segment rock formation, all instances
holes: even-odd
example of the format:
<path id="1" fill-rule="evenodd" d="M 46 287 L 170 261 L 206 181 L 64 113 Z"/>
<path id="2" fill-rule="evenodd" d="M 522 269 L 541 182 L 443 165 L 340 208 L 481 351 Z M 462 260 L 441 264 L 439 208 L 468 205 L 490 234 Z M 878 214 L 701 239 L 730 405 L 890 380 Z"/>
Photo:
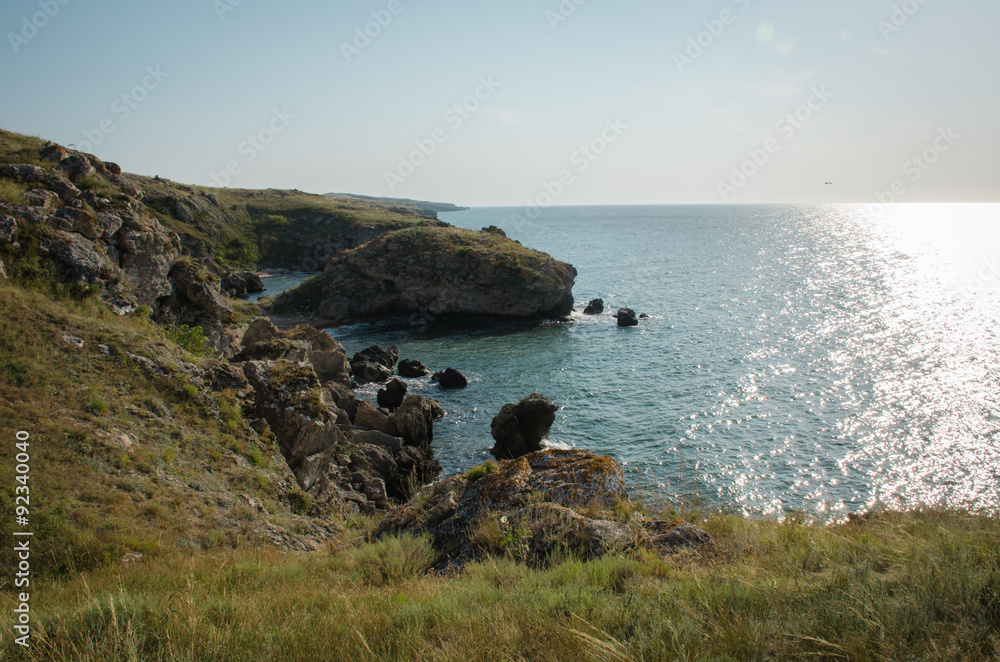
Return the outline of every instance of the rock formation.
<path id="1" fill-rule="evenodd" d="M 541 566 L 554 551 L 568 550 L 589 558 L 642 545 L 668 553 L 683 547 L 709 544 L 708 534 L 684 522 L 647 521 L 638 517 L 628 523 L 617 520 L 616 509 L 630 505 L 621 468 L 611 457 L 599 456 L 584 450 L 544 450 L 447 479 L 425 488 L 418 497 L 390 512 L 376 531 L 376 537 L 406 533 L 430 533 L 442 555 L 443 566 L 458 566 L 491 553 L 501 553 Z M 594 517 L 595 512 L 605 513 L 602 517 Z"/>
<path id="2" fill-rule="evenodd" d="M 491 452 L 497 459 L 509 459 L 516 458 L 541 449 L 541 440 L 547 437 L 558 408 L 542 395 L 535 393 L 514 404 L 505 404 L 491 422 L 491 433 L 496 443 Z"/>
<path id="3" fill-rule="evenodd" d="M 602 299 L 595 299 L 590 301 L 587 307 L 585 308 L 584 313 L 590 315 L 599 315 L 603 313 L 605 309 L 604 303 Z"/>
<path id="4" fill-rule="evenodd" d="M 636 314 L 631 308 L 622 308 L 617 311 L 615 316 L 617 319 L 617 323 L 619 327 L 630 327 L 638 325 L 638 319 Z"/>
<path id="5" fill-rule="evenodd" d="M 455 228 L 410 228 L 385 235 L 333 259 L 317 282 L 304 285 L 277 298 L 275 305 L 298 309 L 311 308 L 327 319 L 354 319 L 418 315 L 430 320 L 446 316 L 491 316 L 521 318 L 561 317 L 573 310 L 572 288 L 576 273 L 572 266 L 559 262 L 544 254 L 529 250 L 497 233 L 468 231 Z"/>

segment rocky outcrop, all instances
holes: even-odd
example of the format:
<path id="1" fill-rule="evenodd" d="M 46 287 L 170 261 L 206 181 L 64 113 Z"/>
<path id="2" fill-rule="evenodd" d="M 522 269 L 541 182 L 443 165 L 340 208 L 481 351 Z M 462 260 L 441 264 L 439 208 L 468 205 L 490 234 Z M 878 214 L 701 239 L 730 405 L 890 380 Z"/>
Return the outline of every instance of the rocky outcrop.
<path id="1" fill-rule="evenodd" d="M 275 305 L 297 308 L 309 306 L 328 319 L 353 319 L 417 315 L 429 321 L 445 316 L 491 316 L 521 318 L 561 317 L 573 310 L 572 288 L 576 273 L 572 266 L 559 262 L 544 254 L 530 250 L 496 233 L 471 231 L 452 228 L 411 228 L 381 236 L 332 260 L 318 282 L 298 288 L 277 298 Z"/>
<path id="2" fill-rule="evenodd" d="M 280 360 L 308 362 L 312 367 L 319 381 L 323 383 L 334 383 L 346 387 L 351 387 L 350 368 L 343 346 L 328 334 L 308 325 L 300 325 L 287 331 L 280 330 L 267 318 L 262 317 L 255 320 L 248 326 L 242 337 L 240 353 L 235 357 L 237 361 L 260 360 Z"/>
<path id="3" fill-rule="evenodd" d="M 444 480 L 425 488 L 418 497 L 390 512 L 378 527 L 376 537 L 408 533 L 428 533 L 433 536 L 444 566 L 456 566 L 497 552 L 533 564 L 544 564 L 554 551 L 571 551 L 585 559 L 642 545 L 668 554 L 686 546 L 707 545 L 711 539 L 706 533 L 686 523 L 650 521 L 637 517 L 628 522 L 620 521 L 618 513 L 630 506 L 621 468 L 613 459 L 581 450 L 546 450 Z"/>
<path id="4" fill-rule="evenodd" d="M 413 446 L 405 436 L 397 436 L 395 427 L 369 403 L 355 403 L 353 421 L 334 401 L 330 390 L 322 387 L 310 363 L 278 360 L 274 361 L 248 361 L 243 364 L 243 371 L 253 392 L 252 414 L 264 420 L 277 439 L 283 455 L 299 486 L 312 497 L 319 512 L 373 511 L 389 507 L 392 499 L 402 501 L 409 497 L 414 485 L 421 485 L 434 478 L 441 468 L 433 458 L 429 443 L 432 433 L 425 431 L 428 442 Z"/>
<path id="5" fill-rule="evenodd" d="M 169 274 L 174 286 L 174 293 L 184 308 L 194 308 L 205 312 L 212 318 L 224 324 L 228 324 L 233 322 L 232 308 L 222 295 L 218 277 L 212 274 L 190 260 L 178 260 L 174 265 Z"/>
<path id="6" fill-rule="evenodd" d="M 559 408 L 537 392 L 514 404 L 505 404 L 491 422 L 491 433 L 496 443 L 491 452 L 497 459 L 511 459 L 520 457 L 529 453 L 541 450 L 541 440 L 546 438 L 555 419 L 555 412 Z"/>
<path id="7" fill-rule="evenodd" d="M 638 318 L 635 312 L 629 308 L 622 308 L 617 311 L 615 316 L 617 319 L 617 325 L 620 327 L 631 327 L 639 325 Z"/>
<path id="8" fill-rule="evenodd" d="M 584 311 L 584 314 L 591 315 L 599 315 L 603 313 L 605 309 L 604 302 L 602 299 L 595 299 L 590 301 Z"/>
<path id="9" fill-rule="evenodd" d="M 460 372 L 452 368 L 448 368 L 443 371 L 436 373 L 432 376 L 432 380 L 438 383 L 442 388 L 449 389 L 462 389 L 467 387 L 469 383 L 467 378 Z"/>

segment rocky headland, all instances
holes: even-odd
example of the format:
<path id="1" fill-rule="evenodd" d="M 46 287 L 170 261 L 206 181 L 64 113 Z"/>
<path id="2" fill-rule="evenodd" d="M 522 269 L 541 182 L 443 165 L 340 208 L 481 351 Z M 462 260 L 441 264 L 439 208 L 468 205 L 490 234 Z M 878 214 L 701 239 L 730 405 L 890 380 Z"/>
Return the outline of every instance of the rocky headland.
<path id="1" fill-rule="evenodd" d="M 572 287 L 577 273 L 573 267 L 511 240 L 494 228 L 478 232 L 455 228 L 435 228 L 419 227 L 390 232 L 338 256 L 328 263 L 324 273 L 277 298 L 274 308 L 279 311 L 318 311 L 323 318 L 341 321 L 390 317 L 418 317 L 431 322 L 444 317 L 469 316 L 521 318 L 529 319 L 561 317 L 569 314 L 573 307 Z"/>

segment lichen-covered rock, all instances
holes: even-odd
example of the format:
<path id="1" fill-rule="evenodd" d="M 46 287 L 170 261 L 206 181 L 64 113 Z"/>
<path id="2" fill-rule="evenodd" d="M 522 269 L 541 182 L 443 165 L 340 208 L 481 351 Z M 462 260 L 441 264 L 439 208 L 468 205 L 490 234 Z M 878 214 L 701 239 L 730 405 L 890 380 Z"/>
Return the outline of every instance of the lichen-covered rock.
<path id="1" fill-rule="evenodd" d="M 174 284 L 175 294 L 183 305 L 196 307 L 220 322 L 227 324 L 233 322 L 233 313 L 232 308 L 222 295 L 217 277 L 190 260 L 179 260 L 173 267 L 169 274 Z"/>
<path id="2" fill-rule="evenodd" d="M 558 407 L 543 396 L 537 393 L 533 393 L 515 404 L 505 404 L 491 422 L 491 433 L 496 443 L 491 452 L 497 459 L 513 459 L 541 449 L 541 440 L 546 438 L 555 419 L 555 413 Z"/>
<path id="3" fill-rule="evenodd" d="M 74 279 L 93 284 L 100 284 L 125 278 L 122 270 L 101 249 L 99 245 L 87 240 L 79 234 L 49 229 L 39 245 L 39 252 L 53 258 L 65 265 Z"/>
<path id="4" fill-rule="evenodd" d="M 428 320 L 450 315 L 466 315 L 524 318 L 562 317 L 573 309 L 572 287 L 576 274 L 575 269 L 544 254 L 530 250 L 496 233 L 483 233 L 453 228 L 410 228 L 381 236 L 332 260 L 319 280 L 285 294 L 280 299 L 286 306 L 311 307 L 328 319 L 419 315 Z"/>
<path id="5" fill-rule="evenodd" d="M 433 534 L 438 548 L 454 563 L 463 563 L 475 557 L 483 544 L 480 527 L 492 525 L 506 527 L 502 535 L 507 536 L 518 530 L 525 531 L 525 553 L 539 560 L 557 547 L 559 534 L 576 536 L 575 550 L 593 555 L 633 544 L 637 534 L 624 523 L 582 516 L 572 508 L 613 512 L 615 507 L 629 502 L 621 468 L 613 459 L 581 450 L 546 450 L 501 463 L 497 469 L 479 477 L 456 476 L 424 489 L 423 494 L 389 514 L 376 531 L 376 537 L 404 532 Z"/>

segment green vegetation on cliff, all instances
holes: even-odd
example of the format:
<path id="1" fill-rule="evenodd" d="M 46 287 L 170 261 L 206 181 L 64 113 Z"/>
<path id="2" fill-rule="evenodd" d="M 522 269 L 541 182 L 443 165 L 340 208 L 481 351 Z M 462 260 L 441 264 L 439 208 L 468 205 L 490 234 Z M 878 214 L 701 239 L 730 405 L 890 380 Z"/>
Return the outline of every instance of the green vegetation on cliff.
<path id="1" fill-rule="evenodd" d="M 129 179 L 142 189 L 141 204 L 165 227 L 179 235 L 185 252 L 195 257 L 214 257 L 219 263 L 242 269 L 273 268 L 315 271 L 338 252 L 358 245 L 386 231 L 421 225 L 441 226 L 434 212 L 415 202 L 389 201 L 345 195 L 331 196 L 309 194 L 300 191 L 224 189 L 181 184 L 157 177 L 130 175 Z M 48 143 L 41 139 L 0 130 L 0 166 L 10 164 L 29 164 L 52 170 L 58 163 L 41 155 Z M 114 200 L 122 199 L 122 191 L 101 172 L 96 172 L 76 182 L 81 189 Z M 0 176 L 0 202 L 23 204 L 28 186 Z"/>

